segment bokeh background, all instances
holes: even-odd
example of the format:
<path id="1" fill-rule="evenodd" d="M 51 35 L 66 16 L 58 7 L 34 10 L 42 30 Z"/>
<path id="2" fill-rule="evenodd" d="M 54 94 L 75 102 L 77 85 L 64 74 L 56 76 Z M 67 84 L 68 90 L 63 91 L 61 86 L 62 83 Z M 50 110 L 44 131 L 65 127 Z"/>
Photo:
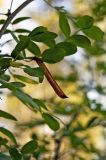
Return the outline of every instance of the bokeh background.
<path id="1" fill-rule="evenodd" d="M 57 64 L 47 65 L 50 70 L 52 74 L 69 98 L 65 100 L 62 100 L 56 95 L 46 79 L 40 84 L 32 85 L 26 84 L 25 92 L 36 98 L 42 99 L 45 103 L 51 112 L 55 114 L 60 120 L 61 128 L 65 128 L 63 124 L 67 124 L 72 132 L 69 137 L 67 132 L 65 137 L 61 137 L 61 133 L 62 131 L 55 134 L 48 126 L 43 123 L 41 116 L 37 113 L 35 114 L 22 104 L 19 100 L 12 96 L 8 90 L 1 90 L 0 108 L 7 111 L 11 113 L 17 117 L 18 121 L 14 123 L 0 118 L 0 125 L 5 127 L 13 131 L 17 138 L 19 145 L 22 145 L 28 141 L 32 138 L 38 138 L 39 142 L 41 146 L 41 150 L 38 155 L 38 160 L 42 159 L 48 160 L 52 159 L 55 155 L 57 142 L 56 139 L 59 139 L 61 141 L 61 145 L 59 155 L 60 160 L 66 159 L 67 160 L 87 160 L 106 160 L 106 102 L 106 56 L 106 36 L 102 43 L 95 44 L 94 48 L 90 51 L 79 48 L 75 55 L 70 56 Z M 55 32 L 59 34 L 59 38 L 57 41 L 64 39 L 64 38 L 59 28 L 58 21 L 58 16 L 57 12 L 46 3 L 42 0 L 35 0 L 15 17 L 28 16 L 32 18 L 13 26 L 10 24 L 9 29 L 15 30 L 21 28 L 32 30 L 34 28 L 38 26 L 44 26 L 48 28 L 48 30 Z M 95 1 L 87 0 L 48 0 L 48 2 L 54 6 L 64 6 L 65 8 L 71 15 L 76 17 L 80 15 L 89 15 L 93 16 L 95 20 L 95 24 L 99 26 L 105 33 L 106 29 L 106 0 L 93 0 Z M 16 44 L 12 39 L 11 35 L 7 34 L 2 37 L 2 38 L 0 43 L 2 54 L 11 53 Z M 0 13 L 7 13 L 11 2 L 10 0 L 0 0 Z M 12 11 L 18 7 L 24 0 L 13 0 Z M 71 29 L 73 34 L 77 31 L 71 21 L 70 22 Z M 15 69 L 11 68 L 14 73 L 23 74 L 19 69 Z M 39 44 L 42 51 L 47 47 L 42 44 Z M 30 66 L 37 66 L 34 62 L 30 62 Z M 0 19 L 4 19 L 7 18 L 3 15 L 0 15 Z M 1 45 L 8 41 L 8 40 L 12 40 L 3 46 Z"/>

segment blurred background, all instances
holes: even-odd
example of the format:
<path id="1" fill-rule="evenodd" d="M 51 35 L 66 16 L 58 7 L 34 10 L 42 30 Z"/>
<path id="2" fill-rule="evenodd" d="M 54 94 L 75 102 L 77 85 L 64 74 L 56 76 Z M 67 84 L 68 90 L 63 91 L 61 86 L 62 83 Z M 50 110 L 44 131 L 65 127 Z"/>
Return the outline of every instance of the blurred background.
<path id="1" fill-rule="evenodd" d="M 67 160 L 106 160 L 106 91 L 106 36 L 103 41 L 98 43 L 92 42 L 93 46 L 91 50 L 83 49 L 79 47 L 77 53 L 66 58 L 60 63 L 51 65 L 47 65 L 55 79 L 59 84 L 69 98 L 65 100 L 62 100 L 56 95 L 46 79 L 45 79 L 43 83 L 37 84 L 26 84 L 25 92 L 36 98 L 43 100 L 48 108 L 50 112 L 54 113 L 59 119 L 61 126 L 61 130 L 55 133 L 46 125 L 44 123 L 39 113 L 35 114 L 22 104 L 19 100 L 12 96 L 8 90 L 1 90 L 0 93 L 0 109 L 5 110 L 11 113 L 17 117 L 18 122 L 11 122 L 0 118 L 0 125 L 5 127 L 13 131 L 17 138 L 19 145 L 22 145 L 28 141 L 32 138 L 37 138 L 41 147 L 32 157 L 39 160 L 56 160 L 56 154 L 58 154 L 58 159 L 63 160 L 64 158 Z M 13 26 L 11 25 L 7 28 L 14 30 L 21 29 L 22 28 L 30 30 L 38 26 L 44 26 L 48 28 L 48 30 L 58 33 L 59 37 L 58 41 L 64 39 L 64 38 L 59 28 L 58 21 L 58 15 L 56 11 L 49 5 L 45 1 L 41 0 L 36 0 L 28 6 L 15 17 L 27 16 L 32 18 L 22 22 Z M 83 15 L 88 15 L 93 16 L 95 20 L 95 24 L 98 26 L 106 33 L 106 1 L 104 0 L 47 0 L 51 5 L 61 7 L 59 6 L 63 6 L 69 12 L 71 16 L 76 17 Z M 2 37 L 0 44 L 0 49 L 2 54 L 11 53 L 16 44 L 10 35 L 7 34 Z M 12 1 L 0 0 L 0 13 L 7 13 Z M 20 4 L 24 2 L 23 0 L 13 0 L 12 11 L 17 8 Z M 72 22 L 69 20 L 71 28 L 73 34 L 77 31 Z M 18 69 L 14 70 L 11 66 L 11 70 L 15 73 L 24 74 Z M 43 44 L 39 44 L 42 52 L 46 48 Z M 34 62 L 30 62 L 30 66 L 37 66 Z M 0 19 L 4 19 L 7 18 L 3 15 L 0 15 Z M 68 132 L 65 128 L 66 125 L 70 132 Z M 56 151 L 59 146 L 59 153 Z M 16 34 L 20 34 L 18 30 Z M 26 33 L 20 33 L 25 35 Z M 6 43 L 9 40 L 9 43 Z M 3 45 L 5 43 L 7 44 Z"/>

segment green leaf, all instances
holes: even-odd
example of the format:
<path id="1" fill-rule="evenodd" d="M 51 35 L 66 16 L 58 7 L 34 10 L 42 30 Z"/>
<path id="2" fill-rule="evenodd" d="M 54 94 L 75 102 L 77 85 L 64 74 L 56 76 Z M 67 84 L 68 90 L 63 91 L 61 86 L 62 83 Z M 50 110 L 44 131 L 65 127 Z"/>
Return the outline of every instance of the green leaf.
<path id="1" fill-rule="evenodd" d="M 82 29 L 93 27 L 92 26 L 94 22 L 94 19 L 90 16 L 86 15 L 79 17 L 76 23 L 77 27 L 81 28 Z"/>
<path id="2" fill-rule="evenodd" d="M 22 36 L 20 41 L 18 43 L 15 48 L 16 51 L 19 52 L 25 49 L 26 47 L 27 49 L 28 44 L 29 46 L 30 40 L 28 36 Z"/>
<path id="3" fill-rule="evenodd" d="M 27 77 L 19 75 L 14 75 L 14 77 L 24 82 L 32 84 L 37 84 L 39 83 Z"/>
<path id="4" fill-rule="evenodd" d="M 6 81 L 9 81 L 10 80 L 10 76 L 6 74 L 2 74 L 1 76 L 0 74 L 0 79 L 2 79 Z"/>
<path id="5" fill-rule="evenodd" d="M 53 48 L 54 47 L 56 43 L 54 39 L 52 40 L 45 39 L 43 43 L 47 46 L 51 48 Z"/>
<path id="6" fill-rule="evenodd" d="M 47 31 L 47 28 L 42 26 L 41 26 L 39 27 L 38 27 L 33 30 L 32 31 L 29 35 L 30 38 L 34 41 L 43 42 L 46 37 L 48 40 L 52 40 L 56 38 L 57 36 L 57 34 L 53 32 Z"/>
<path id="7" fill-rule="evenodd" d="M 17 89 L 13 84 L 12 85 L 10 81 L 10 83 L 5 81 L 5 80 L 0 79 L 0 83 L 2 84 L 0 87 L 3 88 L 7 88 L 12 91 L 16 91 Z"/>
<path id="8" fill-rule="evenodd" d="M 9 34 L 10 32 L 10 35 L 12 31 L 8 29 L 5 29 L 7 30 L 3 33 L 5 34 Z"/>
<path id="9" fill-rule="evenodd" d="M 47 28 L 42 26 L 38 26 L 40 27 L 37 27 L 33 30 L 32 31 L 29 35 L 29 36 L 33 41 L 37 42 L 41 42 L 45 44 L 50 47 L 54 47 L 55 44 L 55 40 L 54 40 L 57 36 L 57 34 L 52 32 L 47 31 Z"/>
<path id="10" fill-rule="evenodd" d="M 85 127 L 79 122 L 78 122 L 76 127 L 73 129 L 74 133 L 76 132 L 80 132 L 85 130 Z"/>
<path id="11" fill-rule="evenodd" d="M 44 119 L 46 123 L 51 129 L 55 131 L 59 129 L 60 127 L 60 126 L 57 120 L 49 114 L 47 113 L 43 113 L 42 116 Z"/>
<path id="12" fill-rule="evenodd" d="M 68 22 L 67 17 L 65 12 L 60 12 L 59 10 L 59 25 L 61 30 L 67 38 L 68 37 L 69 37 L 71 32 L 70 27 Z"/>
<path id="13" fill-rule="evenodd" d="M 42 55 L 42 58 L 44 62 L 51 63 L 56 63 L 62 60 L 63 60 L 64 56 L 65 56 L 65 52 L 64 49 L 58 48 L 55 47 L 55 48 L 45 50 Z"/>
<path id="14" fill-rule="evenodd" d="M 99 117 L 95 116 L 91 118 L 88 122 L 86 126 L 86 128 L 90 128 L 98 125 L 97 122 L 98 122 L 98 118 Z"/>
<path id="15" fill-rule="evenodd" d="M 0 153 L 0 160 L 11 160 L 11 158 L 5 154 Z"/>
<path id="16" fill-rule="evenodd" d="M 0 132 L 4 134 L 9 138 L 16 144 L 17 144 L 16 140 L 13 134 L 8 130 L 6 128 L 0 127 Z"/>
<path id="17" fill-rule="evenodd" d="M 54 40 L 57 36 L 57 34 L 53 32 L 45 31 L 47 32 L 37 34 L 33 36 L 29 37 L 32 38 L 30 39 L 36 42 L 40 42 L 47 43 L 49 41 L 50 41 Z"/>
<path id="18" fill-rule="evenodd" d="M 29 37 L 34 37 L 34 36 L 39 34 L 44 33 L 47 31 L 47 28 L 43 26 L 39 26 L 39 27 L 34 28 L 29 35 Z"/>
<path id="19" fill-rule="evenodd" d="M 82 147 L 86 149 L 86 147 L 84 143 L 84 139 L 78 136 L 73 132 L 70 132 L 70 133 L 69 137 L 70 135 L 70 140 L 73 147 L 77 149 L 78 147 Z"/>
<path id="20" fill-rule="evenodd" d="M 65 76 L 56 76 L 58 75 L 54 76 L 55 80 L 58 80 L 64 82 L 76 82 L 78 80 L 78 76 L 77 73 L 73 73 L 69 74 L 70 75 L 63 77 Z M 67 110 L 66 112 L 68 112 Z M 69 110 L 69 112 L 70 112 L 70 111 Z"/>
<path id="21" fill-rule="evenodd" d="M 10 61 L 10 66 L 17 68 L 21 68 L 19 67 L 24 66 L 22 65 L 24 64 L 13 61 Z"/>
<path id="22" fill-rule="evenodd" d="M 17 121 L 17 119 L 12 115 L 4 111 L 0 110 L 0 117 L 7 118 L 8 119 Z"/>
<path id="23" fill-rule="evenodd" d="M 10 62 L 11 58 L 5 58 L 1 57 L 0 60 L 0 67 L 1 69 L 5 69 L 9 67 L 10 66 Z"/>
<path id="24" fill-rule="evenodd" d="M 12 24 L 16 24 L 25 20 L 27 20 L 31 18 L 29 17 L 20 17 L 16 19 L 12 22 Z"/>
<path id="25" fill-rule="evenodd" d="M 96 44 L 97 45 L 91 46 L 90 46 L 86 48 L 89 53 L 94 56 L 100 56 L 104 54 L 105 54 L 105 49 L 101 47 L 103 46 L 100 46 Z"/>
<path id="26" fill-rule="evenodd" d="M 5 138 L 0 137 L 0 148 L 2 145 L 6 146 L 8 142 L 9 141 Z"/>
<path id="27" fill-rule="evenodd" d="M 16 57 L 20 56 L 20 52 L 27 48 L 27 47 L 29 44 L 30 40 L 28 36 L 22 36 L 24 37 L 20 40 L 11 54 L 11 56 L 14 58 L 18 58 Z"/>
<path id="28" fill-rule="evenodd" d="M 90 40 L 85 36 L 81 35 L 74 35 L 70 37 L 69 40 L 71 42 L 80 47 L 85 48 L 89 47 L 91 44 Z"/>
<path id="29" fill-rule="evenodd" d="M 21 149 L 21 153 L 24 154 L 28 154 L 35 153 L 33 152 L 37 149 L 38 145 L 36 141 L 34 140 L 32 140 L 30 141 L 24 145 Z"/>
<path id="30" fill-rule="evenodd" d="M 92 26 L 91 28 L 83 30 L 84 33 L 89 37 L 93 39 L 98 41 L 102 41 L 104 36 L 104 32 L 98 27 L 96 26 Z"/>
<path id="31" fill-rule="evenodd" d="M 6 20 L 2 19 L 0 21 L 0 25 L 5 23 Z"/>
<path id="32" fill-rule="evenodd" d="M 12 159 L 13 160 L 22 160 L 22 156 L 16 148 L 10 148 L 9 152 Z"/>
<path id="33" fill-rule="evenodd" d="M 41 54 L 41 52 L 39 48 L 34 42 L 30 41 L 30 42 L 27 48 L 32 54 L 39 57 Z"/>
<path id="34" fill-rule="evenodd" d="M 36 102 L 34 103 L 37 103 L 39 107 L 44 109 L 47 110 L 48 110 L 46 106 L 43 102 L 44 101 L 42 101 L 38 99 L 34 99 L 36 98 L 32 99 Z"/>
<path id="35" fill-rule="evenodd" d="M 106 14 L 106 1 L 104 0 L 100 1 L 96 1 L 98 2 L 93 6 L 93 11 L 92 9 L 93 13 L 98 21 L 100 20 L 100 21 L 104 19 L 104 17 Z"/>
<path id="36" fill-rule="evenodd" d="M 39 107 L 37 103 L 36 104 L 32 97 L 25 93 L 20 90 L 16 90 L 18 91 L 14 91 L 13 94 L 14 95 L 28 107 L 33 111 L 39 111 Z"/>
<path id="37" fill-rule="evenodd" d="M 1 85 L 0 88 L 7 88 L 11 90 L 12 90 L 16 89 L 15 90 L 19 88 L 25 87 L 25 84 L 20 82 L 11 82 L 7 84 L 6 83 Z"/>
<path id="38" fill-rule="evenodd" d="M 21 82 L 10 82 L 10 84 L 14 86 L 16 88 L 20 88 L 25 87 L 25 84 Z"/>
<path id="39" fill-rule="evenodd" d="M 14 30 L 14 32 L 19 33 L 30 33 L 30 30 L 21 28 L 19 29 Z"/>
<path id="40" fill-rule="evenodd" d="M 106 73 L 106 62 L 104 61 L 100 61 L 102 62 L 97 62 L 96 65 L 97 69 L 103 71 L 105 71 Z"/>
<path id="41" fill-rule="evenodd" d="M 24 72 L 31 76 L 43 78 L 44 76 L 44 68 L 43 67 L 39 67 L 33 68 L 28 67 L 24 69 Z"/>
<path id="42" fill-rule="evenodd" d="M 65 52 L 65 56 L 68 56 L 73 54 L 77 52 L 77 48 L 75 44 L 70 42 L 61 42 L 57 44 L 56 43 L 56 48 L 59 48 L 64 50 Z"/>

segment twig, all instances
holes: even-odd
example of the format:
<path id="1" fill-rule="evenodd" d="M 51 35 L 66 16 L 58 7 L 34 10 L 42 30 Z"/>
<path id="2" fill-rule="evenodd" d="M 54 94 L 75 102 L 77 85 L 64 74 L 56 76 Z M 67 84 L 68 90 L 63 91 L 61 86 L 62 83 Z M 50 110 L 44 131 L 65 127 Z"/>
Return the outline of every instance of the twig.
<path id="1" fill-rule="evenodd" d="M 13 6 L 13 0 L 11 0 L 10 9 L 9 10 L 11 14 L 12 4 Z"/>
<path id="2" fill-rule="evenodd" d="M 4 15 L 6 16 L 8 15 L 4 13 L 0 13 L 0 15 Z"/>
<path id="3" fill-rule="evenodd" d="M 6 30 L 8 26 L 16 15 L 24 8 L 33 1 L 35 0 L 27 0 L 19 6 L 14 12 L 9 15 L 6 21 L 2 27 L 0 31 L 0 39 Z"/>
<path id="4" fill-rule="evenodd" d="M 45 3 L 53 9 L 54 9 L 56 8 L 52 5 L 46 0 L 44 0 Z"/>
<path id="5" fill-rule="evenodd" d="M 61 145 L 64 137 L 65 137 L 64 133 L 63 132 L 59 139 L 55 139 L 55 142 L 56 146 L 55 151 L 54 160 L 59 160 L 61 156 L 60 151 Z M 72 117 L 66 126 L 67 128 L 68 131 L 69 129 L 72 124 L 76 119 L 79 113 L 80 112 L 76 112 Z M 72 152 L 72 151 L 71 150 L 71 152 Z"/>
<path id="6" fill-rule="evenodd" d="M 62 135 L 60 139 L 55 139 L 56 146 L 55 151 L 54 160 L 59 160 L 60 155 L 59 151 L 60 152 L 61 143 L 62 143 L 63 136 Z"/>

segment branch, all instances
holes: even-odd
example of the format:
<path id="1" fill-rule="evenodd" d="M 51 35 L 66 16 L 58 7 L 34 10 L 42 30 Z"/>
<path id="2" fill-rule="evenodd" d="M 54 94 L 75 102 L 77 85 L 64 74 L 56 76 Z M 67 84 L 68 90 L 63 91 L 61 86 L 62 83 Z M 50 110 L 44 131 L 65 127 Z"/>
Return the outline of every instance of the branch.
<path id="1" fill-rule="evenodd" d="M 65 99 L 63 98 L 68 98 L 61 89 L 57 83 L 52 76 L 50 72 L 46 66 L 40 58 L 34 57 L 33 60 L 35 60 L 38 65 L 43 67 L 45 71 L 45 75 L 48 81 L 54 90 L 55 92 L 59 97 Z"/>
<path id="2" fill-rule="evenodd" d="M 61 139 L 56 139 L 55 142 L 56 146 L 55 151 L 54 160 L 59 160 L 60 154 L 60 149 L 62 141 L 64 136 L 63 135 L 59 138 Z"/>
<path id="3" fill-rule="evenodd" d="M 33 1 L 35 0 L 27 0 L 19 6 L 12 14 L 11 12 L 3 26 L 2 27 L 0 31 L 0 39 L 6 30 L 8 26 L 16 15 L 24 8 Z"/>

